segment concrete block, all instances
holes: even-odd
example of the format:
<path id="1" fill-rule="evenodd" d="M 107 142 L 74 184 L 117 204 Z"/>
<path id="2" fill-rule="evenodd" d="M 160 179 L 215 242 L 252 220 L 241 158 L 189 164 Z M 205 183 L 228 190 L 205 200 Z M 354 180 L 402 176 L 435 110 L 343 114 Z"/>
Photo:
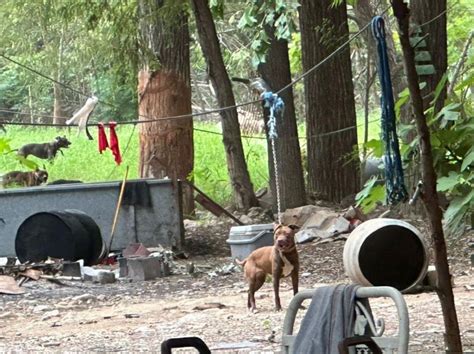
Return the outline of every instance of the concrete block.
<path id="1" fill-rule="evenodd" d="M 63 262 L 62 274 L 65 276 L 80 277 L 81 277 L 81 268 L 79 262 Z"/>
<path id="2" fill-rule="evenodd" d="M 94 275 L 93 281 L 102 284 L 108 284 L 116 282 L 115 273 L 106 271 L 100 271 L 95 277 Z"/>
<path id="3" fill-rule="evenodd" d="M 154 279 L 161 276 L 162 272 L 162 260 L 157 257 L 137 257 L 127 259 L 128 277 L 134 280 L 149 280 Z"/>
<path id="4" fill-rule="evenodd" d="M 119 259 L 118 257 L 119 267 L 119 276 L 120 278 L 127 277 L 128 275 L 128 267 L 127 258 L 120 257 Z"/>
<path id="5" fill-rule="evenodd" d="M 314 232 L 313 230 L 305 229 L 296 233 L 295 238 L 297 243 L 299 244 L 312 241 L 317 238 L 317 236 Z"/>

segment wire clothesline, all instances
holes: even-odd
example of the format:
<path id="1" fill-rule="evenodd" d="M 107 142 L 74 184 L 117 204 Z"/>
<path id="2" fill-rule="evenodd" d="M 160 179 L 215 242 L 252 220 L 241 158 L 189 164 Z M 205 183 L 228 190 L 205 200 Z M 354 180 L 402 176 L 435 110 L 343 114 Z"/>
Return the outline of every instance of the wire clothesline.
<path id="1" fill-rule="evenodd" d="M 228 110 L 263 102 L 261 98 L 229 106 L 187 114 L 156 118 L 138 114 L 139 117 L 143 119 L 123 121 L 117 122 L 118 125 L 151 123 L 158 121 L 177 119 L 182 119 L 218 113 Z M 279 94 L 290 88 L 331 59 L 336 55 L 362 33 L 370 26 L 370 22 L 369 22 L 326 57 L 307 71 L 276 92 L 276 94 Z M 0 53 L 0 57 L 5 59 L 50 81 L 85 97 L 90 97 L 90 96 L 72 87 L 46 75 L 32 68 L 9 57 L 2 53 Z M 46 123 L 24 122 L 8 122 L 6 121 L 1 123 L 3 124 L 31 126 L 54 126 L 52 127 L 71 126 L 64 123 Z M 112 104 L 106 101 L 98 100 L 98 102 L 112 107 L 117 108 Z M 88 126 L 98 126 L 99 123 L 89 123 Z M 383 14 L 388 11 L 390 7 L 388 7 L 381 13 Z"/>
<path id="2" fill-rule="evenodd" d="M 263 102 L 261 98 L 229 106 L 181 115 L 154 118 L 140 114 L 137 115 L 142 119 L 115 122 L 118 125 L 131 125 L 150 123 L 158 121 L 180 119 L 186 119 L 194 117 L 203 116 L 222 112 L 228 110 Z M 370 26 L 370 21 L 326 57 L 282 88 L 274 93 L 278 95 L 296 84 L 331 59 L 354 40 Z M 5 59 L 50 81 L 70 90 L 75 93 L 88 98 L 91 96 L 55 79 L 48 76 L 32 68 L 9 57 L 0 52 L 0 57 Z M 48 123 L 26 122 L 0 121 L 1 124 L 8 125 L 31 126 L 58 127 L 70 127 L 75 126 L 64 123 Z M 331 135 L 343 131 L 351 129 L 355 129 L 357 125 L 344 128 L 335 131 L 319 134 L 317 136 Z M 431 19 L 420 25 L 423 26 L 438 19 L 449 10 L 446 9 Z M 109 102 L 98 99 L 98 102 L 117 109 L 118 107 Z M 391 7 L 390 5 L 380 13 L 385 14 Z M 97 126 L 101 123 L 88 123 L 87 126 Z M 265 137 L 241 136 L 248 138 L 258 138 L 265 139 Z M 222 134 L 217 132 L 205 131 L 209 133 Z M 52 116 L 33 114 L 39 116 L 50 117 Z M 193 130 L 204 131 L 196 128 Z M 17 112 L 18 115 L 23 113 Z M 32 113 L 24 113 L 30 115 Z M 1 112 L 6 110 L 0 110 Z"/>

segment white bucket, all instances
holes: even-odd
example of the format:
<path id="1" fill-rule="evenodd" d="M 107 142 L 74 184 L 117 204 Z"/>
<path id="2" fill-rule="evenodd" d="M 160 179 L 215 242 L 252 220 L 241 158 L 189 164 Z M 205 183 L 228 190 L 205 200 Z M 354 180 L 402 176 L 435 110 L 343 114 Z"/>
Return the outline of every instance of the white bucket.
<path id="1" fill-rule="evenodd" d="M 423 280 L 426 274 L 428 265 L 428 257 L 426 244 L 420 232 L 413 226 L 406 222 L 394 219 L 380 218 L 366 221 L 356 228 L 349 236 L 344 248 L 343 260 L 346 273 L 353 282 L 366 286 L 391 286 L 403 292 L 407 292 Z"/>

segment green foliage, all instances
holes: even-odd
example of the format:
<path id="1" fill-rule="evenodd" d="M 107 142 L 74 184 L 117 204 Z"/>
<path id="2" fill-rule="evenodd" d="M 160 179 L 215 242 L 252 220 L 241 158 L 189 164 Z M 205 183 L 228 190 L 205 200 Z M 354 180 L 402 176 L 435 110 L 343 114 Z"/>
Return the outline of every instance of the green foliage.
<path id="1" fill-rule="evenodd" d="M 111 1 L 93 1 L 81 2 L 69 0 L 57 1 L 52 0 L 21 2 L 10 0 L 0 1 L 0 44 L 3 54 L 46 75 L 81 91 L 88 95 L 94 93 L 103 101 L 110 102 L 114 107 L 99 105 L 94 113 L 102 120 L 109 119 L 111 114 L 130 119 L 136 116 L 136 93 L 138 65 L 138 54 L 136 4 L 135 0 Z M 23 111 L 30 110 L 30 102 L 35 112 L 51 114 L 53 107 L 53 83 L 27 70 L 0 58 L 0 104 L 5 108 Z M 66 113 L 70 115 L 84 104 L 86 98 L 63 87 L 61 94 L 64 98 Z"/>
<path id="2" fill-rule="evenodd" d="M 96 140 L 90 141 L 83 135 L 77 136 L 77 129 L 65 130 L 59 134 L 66 135 L 72 143 L 69 148 L 63 150 L 64 156 L 58 152 L 53 164 L 32 156 L 31 161 L 35 163 L 32 168 L 45 165 L 48 172 L 50 181 L 61 179 L 76 179 L 88 182 L 122 180 L 127 164 L 130 168 L 129 178 L 138 178 L 139 149 L 138 128 L 132 133 L 133 127 L 121 125 L 117 129 L 121 150 L 123 154 L 123 163 L 117 167 L 109 149 L 102 154 L 98 153 Z M 228 176 L 224 149 L 221 135 L 195 131 L 194 135 L 195 147 L 195 168 L 192 175 L 197 186 L 208 194 L 216 201 L 225 205 L 231 202 L 232 191 Z M 27 143 L 40 143 L 52 141 L 59 133 L 55 128 L 22 128 L 8 126 L 6 136 L 0 136 L 0 175 L 13 170 L 23 170 L 27 168 L 25 164 L 21 164 L 14 152 L 8 153 L 11 149 L 17 149 Z M 253 184 L 256 189 L 262 188 L 268 184 L 266 140 L 243 138 L 244 150 Z M 219 132 L 218 125 L 209 123 L 195 123 L 196 128 Z M 126 145 L 131 136 L 129 148 L 125 151 Z"/>
<path id="3" fill-rule="evenodd" d="M 438 176 L 437 185 L 437 190 L 445 194 L 450 202 L 444 216 L 445 228 L 451 235 L 456 235 L 463 231 L 463 222 L 468 215 L 474 211 L 474 113 L 472 99 L 466 92 L 472 82 L 474 74 L 471 69 L 470 74 L 456 87 L 454 94 L 448 97 L 443 108 L 437 114 L 434 109 L 434 105 L 447 81 L 447 74 L 443 77 L 437 87 L 430 107 L 426 110 L 425 114 L 431 128 L 431 141 L 434 164 Z M 373 180 L 369 180 L 356 198 L 359 204 L 367 211 L 373 210 L 378 202 L 383 202 L 385 197 Z M 404 160 L 419 165 L 419 139 L 417 138 L 409 144 L 402 144 L 401 149 Z M 376 156 L 380 155 L 381 144 L 377 141 L 371 140 L 366 144 L 366 148 Z M 398 108 L 407 102 L 405 93 L 397 103 Z M 405 131 L 412 131 L 416 128 L 412 124 L 403 127 Z"/>
<path id="4" fill-rule="evenodd" d="M 448 16 L 447 28 L 448 34 L 448 62 L 454 64 L 459 60 L 464 45 L 470 33 L 473 29 L 472 22 L 472 18 L 474 18 L 474 9 L 472 0 L 458 0 L 448 4 L 449 11 Z M 474 55 L 468 55 L 467 65 L 471 67 L 474 63 Z M 472 46 L 470 52 L 473 52 Z"/>
<path id="5" fill-rule="evenodd" d="M 368 213 L 374 210 L 378 203 L 383 203 L 386 199 L 386 193 L 384 185 L 377 185 L 376 183 L 378 179 L 375 175 L 365 183 L 364 187 L 356 196 L 356 206 L 361 207 L 362 211 Z"/>
<path id="6" fill-rule="evenodd" d="M 30 160 L 15 154 L 10 145 L 10 140 L 4 137 L 0 137 L 0 160 L 6 161 L 12 164 L 16 164 L 19 163 L 23 166 L 31 170 L 38 168 L 38 164 Z"/>
<path id="7" fill-rule="evenodd" d="M 272 31 L 276 39 L 282 39 L 290 41 L 293 33 L 296 31 L 296 3 L 289 3 L 282 0 L 272 0 L 268 1 L 254 0 L 247 0 L 247 6 L 243 12 L 238 25 L 239 28 L 249 30 L 251 34 L 252 63 L 254 67 L 266 61 L 266 54 L 270 46 L 270 38 L 267 31 Z"/>

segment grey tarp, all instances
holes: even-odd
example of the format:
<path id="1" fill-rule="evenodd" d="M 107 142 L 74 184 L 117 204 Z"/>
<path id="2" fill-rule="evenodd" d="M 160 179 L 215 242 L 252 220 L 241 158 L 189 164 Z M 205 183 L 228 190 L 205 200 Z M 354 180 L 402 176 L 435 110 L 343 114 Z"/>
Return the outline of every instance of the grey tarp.
<path id="1" fill-rule="evenodd" d="M 344 338 L 353 336 L 353 332 L 355 315 L 355 301 L 357 285 L 338 285 L 336 286 L 327 286 L 316 289 L 309 307 L 301 324 L 300 329 L 295 339 L 293 352 L 299 354 L 338 354 L 338 345 Z"/>

